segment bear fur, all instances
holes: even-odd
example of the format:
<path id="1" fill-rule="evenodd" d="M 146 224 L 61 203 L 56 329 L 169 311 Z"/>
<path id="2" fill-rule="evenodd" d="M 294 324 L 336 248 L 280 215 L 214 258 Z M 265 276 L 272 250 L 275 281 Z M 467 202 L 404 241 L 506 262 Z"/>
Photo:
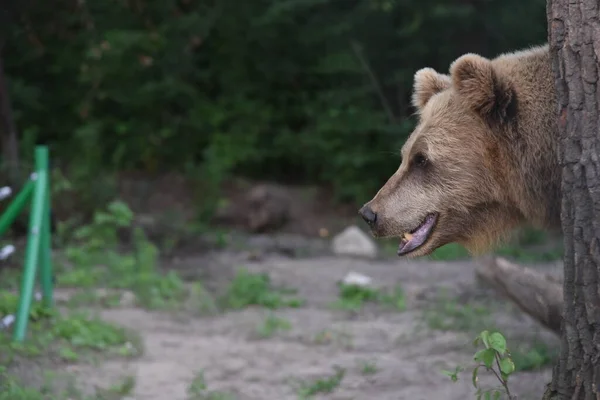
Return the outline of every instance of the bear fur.
<path id="1" fill-rule="evenodd" d="M 402 237 L 398 254 L 414 257 L 426 255 L 446 244 L 457 241 L 474 254 L 480 254 L 503 239 L 515 228 L 525 224 L 544 229 L 560 229 L 560 195 L 561 171 L 558 160 L 557 106 L 548 44 L 506 54 L 490 59 L 474 54 L 464 54 L 450 65 L 449 74 L 441 74 L 430 68 L 423 68 L 415 73 L 412 101 L 419 118 L 418 124 L 401 149 L 402 160 L 398 169 L 371 200 L 359 210 L 375 237 Z"/>

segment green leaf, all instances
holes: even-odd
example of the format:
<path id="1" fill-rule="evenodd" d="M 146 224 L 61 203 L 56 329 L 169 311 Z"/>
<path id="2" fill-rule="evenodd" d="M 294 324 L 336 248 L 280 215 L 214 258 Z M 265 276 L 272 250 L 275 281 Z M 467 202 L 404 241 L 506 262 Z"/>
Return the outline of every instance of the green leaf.
<path id="1" fill-rule="evenodd" d="M 509 358 L 502 358 L 499 363 L 501 372 L 507 375 L 509 375 L 514 372 L 515 368 L 515 365 L 513 361 Z"/>
<path id="2" fill-rule="evenodd" d="M 475 367 L 472 374 L 472 382 L 474 387 L 477 388 L 478 374 L 478 368 L 480 367 Z"/>
<path id="3" fill-rule="evenodd" d="M 451 371 L 446 370 L 442 370 L 442 373 L 450 378 L 453 382 L 455 382 L 457 381 L 457 377 L 455 373 Z"/>
<path id="4" fill-rule="evenodd" d="M 485 398 L 485 400 L 491 400 L 491 393 L 492 392 L 489 391 L 485 392 L 484 396 Z"/>
<path id="5" fill-rule="evenodd" d="M 490 334 L 489 336 L 489 331 L 485 330 L 480 333 L 480 337 L 486 348 L 488 348 L 490 347 L 489 342 Z"/>
<path id="6" fill-rule="evenodd" d="M 495 359 L 495 351 L 492 349 L 488 348 L 488 349 L 479 350 L 474 356 L 475 361 L 482 362 L 488 369 L 492 367 L 494 359 Z"/>
<path id="7" fill-rule="evenodd" d="M 454 382 L 456 382 L 458 379 L 458 373 L 462 371 L 463 369 L 462 367 L 458 366 L 457 366 L 454 371 L 442 370 L 442 373 L 450 377 L 450 379 Z"/>
<path id="8" fill-rule="evenodd" d="M 499 391 L 495 391 L 494 394 L 494 400 L 499 400 L 501 396 L 501 392 Z"/>
<path id="9" fill-rule="evenodd" d="M 507 346 L 506 340 L 502 334 L 498 332 L 493 332 L 489 337 L 489 346 L 496 351 L 501 355 L 504 355 L 506 351 L 506 344 Z"/>

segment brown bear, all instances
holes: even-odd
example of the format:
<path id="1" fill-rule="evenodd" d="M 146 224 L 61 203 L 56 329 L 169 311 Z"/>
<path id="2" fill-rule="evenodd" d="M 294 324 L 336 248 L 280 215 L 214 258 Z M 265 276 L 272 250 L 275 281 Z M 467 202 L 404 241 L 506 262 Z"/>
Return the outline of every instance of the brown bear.
<path id="1" fill-rule="evenodd" d="M 492 60 L 473 54 L 465 54 L 451 64 L 448 75 L 439 73 L 430 68 L 421 69 L 415 73 L 412 101 L 419 118 L 418 124 L 401 149 L 402 160 L 400 166 L 373 198 L 358 211 L 376 237 L 401 237 L 397 255 L 414 257 L 427 255 L 439 247 L 452 242 L 460 243 L 473 254 L 480 254 L 504 238 L 516 227 L 525 224 L 544 229 L 560 229 L 560 195 L 561 173 L 558 158 L 557 106 L 548 45 L 500 55 Z"/>

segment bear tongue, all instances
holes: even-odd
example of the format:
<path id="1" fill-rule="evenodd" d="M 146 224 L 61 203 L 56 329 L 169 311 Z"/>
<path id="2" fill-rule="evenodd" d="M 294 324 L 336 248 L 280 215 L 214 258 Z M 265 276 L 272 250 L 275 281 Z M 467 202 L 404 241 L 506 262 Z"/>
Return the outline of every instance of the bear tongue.
<path id="1" fill-rule="evenodd" d="M 415 249 L 423 244 L 427 239 L 435 221 L 435 218 L 428 216 L 424 222 L 411 234 L 407 234 L 401 240 L 397 253 L 398 255 L 402 255 L 407 253 Z"/>

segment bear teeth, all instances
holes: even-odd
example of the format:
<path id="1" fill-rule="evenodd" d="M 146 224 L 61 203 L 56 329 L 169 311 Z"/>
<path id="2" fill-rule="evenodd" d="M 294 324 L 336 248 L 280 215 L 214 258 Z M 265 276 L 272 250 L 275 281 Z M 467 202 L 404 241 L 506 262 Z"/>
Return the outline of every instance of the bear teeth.
<path id="1" fill-rule="evenodd" d="M 413 234 L 409 233 L 405 233 L 404 235 L 404 239 L 407 241 L 411 241 L 413 237 Z"/>

